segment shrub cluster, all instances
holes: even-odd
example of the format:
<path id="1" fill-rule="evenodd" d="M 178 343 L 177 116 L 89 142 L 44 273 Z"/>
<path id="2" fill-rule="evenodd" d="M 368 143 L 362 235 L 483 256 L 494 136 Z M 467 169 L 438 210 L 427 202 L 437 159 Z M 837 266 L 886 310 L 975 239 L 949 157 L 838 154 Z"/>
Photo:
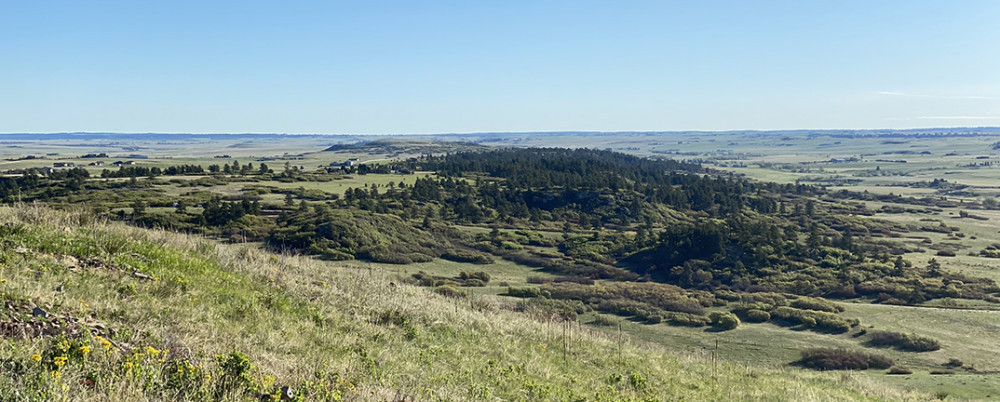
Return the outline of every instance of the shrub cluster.
<path id="1" fill-rule="evenodd" d="M 504 295 L 515 297 L 527 298 L 540 297 L 548 297 L 548 294 L 537 287 L 509 287 Z"/>
<path id="2" fill-rule="evenodd" d="M 882 355 L 851 351 L 843 349 L 821 348 L 813 348 L 801 352 L 801 359 L 795 363 L 805 367 L 818 370 L 866 370 L 871 368 L 878 369 L 887 369 L 893 366 L 893 361 L 889 358 Z"/>
<path id="3" fill-rule="evenodd" d="M 739 318 L 735 314 L 728 312 L 720 312 L 716 311 L 711 313 L 710 313 L 708 317 L 712 325 L 717 328 L 724 330 L 734 329 L 739 326 L 740 322 Z"/>
<path id="4" fill-rule="evenodd" d="M 793 324 L 798 324 L 805 328 L 820 331 L 834 333 L 844 333 L 860 323 L 856 319 L 846 320 L 832 313 L 810 310 L 804 310 L 788 307 L 779 307 L 770 312 L 772 319 L 778 319 Z"/>
<path id="5" fill-rule="evenodd" d="M 838 304 L 825 299 L 811 297 L 801 296 L 791 302 L 790 306 L 800 309 L 822 311 L 834 313 L 844 312 L 844 308 Z"/>
<path id="6" fill-rule="evenodd" d="M 930 338 L 917 335 L 886 331 L 872 331 L 868 333 L 869 339 L 866 345 L 878 347 L 892 347 L 899 350 L 917 352 L 923 352 L 939 350 L 941 346 L 937 340 Z"/>
<path id="7" fill-rule="evenodd" d="M 908 375 L 914 373 L 909 368 L 902 366 L 892 366 L 887 373 L 887 374 L 894 375 Z"/>

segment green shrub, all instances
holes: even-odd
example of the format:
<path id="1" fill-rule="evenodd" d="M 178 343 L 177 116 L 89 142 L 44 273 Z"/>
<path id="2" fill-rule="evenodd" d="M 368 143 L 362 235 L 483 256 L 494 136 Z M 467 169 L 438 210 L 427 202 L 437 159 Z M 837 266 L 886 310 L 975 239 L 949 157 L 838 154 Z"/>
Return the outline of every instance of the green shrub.
<path id="1" fill-rule="evenodd" d="M 759 323 L 768 321 L 771 317 L 770 313 L 766 311 L 756 309 L 746 310 L 745 317 L 745 321 L 755 323 Z"/>
<path id="2" fill-rule="evenodd" d="M 593 325 L 613 327 L 618 326 L 621 322 L 620 320 L 609 316 L 598 314 L 594 319 L 594 320 L 589 323 Z"/>
<path id="3" fill-rule="evenodd" d="M 471 251 L 450 251 L 442 254 L 440 258 L 457 262 L 466 262 L 481 265 L 493 264 L 494 260 L 492 257 L 482 253 Z"/>
<path id="4" fill-rule="evenodd" d="M 435 290 L 436 293 L 443 295 L 447 297 L 456 298 L 462 298 L 467 296 L 466 292 L 458 289 L 451 285 L 445 285 L 441 286 L 438 286 Z"/>
<path id="5" fill-rule="evenodd" d="M 537 317 L 558 317 L 563 320 L 576 320 L 578 315 L 589 311 L 589 308 L 580 301 L 572 300 L 558 300 L 543 298 L 530 298 L 517 303 L 516 311 L 524 312 Z"/>
<path id="6" fill-rule="evenodd" d="M 811 310 L 801 310 L 789 307 L 779 307 L 770 312 L 771 318 L 781 320 L 788 323 L 801 325 L 805 328 L 812 329 L 823 332 L 838 333 L 843 333 L 849 331 L 851 327 L 856 326 L 858 321 L 854 320 L 850 321 L 841 318 L 835 314 L 826 312 Z"/>
<path id="7" fill-rule="evenodd" d="M 672 325 L 692 327 L 702 327 L 708 325 L 710 321 L 709 321 L 708 317 L 686 313 L 674 312 L 669 312 L 664 315 L 664 320 Z"/>
<path id="8" fill-rule="evenodd" d="M 729 312 L 720 312 L 716 311 L 711 313 L 710 313 L 708 317 L 712 325 L 723 330 L 729 330 L 737 328 L 739 326 L 740 322 L 739 318 L 734 314 Z"/>
<path id="9" fill-rule="evenodd" d="M 462 285 L 462 286 L 469 287 L 484 287 L 486 283 L 478 279 L 476 279 L 472 278 L 474 279 L 469 279 L 465 281 Z"/>
<path id="10" fill-rule="evenodd" d="M 892 366 L 887 373 L 887 374 L 894 375 L 908 375 L 914 373 L 909 368 L 902 366 Z"/>
<path id="11" fill-rule="evenodd" d="M 548 297 L 548 294 L 544 291 L 537 287 L 511 287 L 506 290 L 505 295 L 515 297 L 527 298 L 542 297 Z"/>
<path id="12" fill-rule="evenodd" d="M 868 333 L 869 339 L 866 345 L 877 347 L 892 347 L 899 350 L 917 352 L 923 352 L 939 350 L 941 346 L 937 340 L 913 334 L 908 334 L 886 331 L 872 331 Z"/>
<path id="13" fill-rule="evenodd" d="M 819 370 L 866 370 L 871 368 L 878 369 L 887 369 L 893 366 L 893 361 L 889 358 L 882 355 L 872 354 L 862 352 L 848 351 L 844 349 L 817 348 L 802 351 L 800 360 L 795 363 L 804 367 Z"/>
<path id="14" fill-rule="evenodd" d="M 808 310 L 822 311 L 826 312 L 837 313 L 845 311 L 843 307 L 831 301 L 825 299 L 801 296 L 790 303 L 791 307 Z"/>

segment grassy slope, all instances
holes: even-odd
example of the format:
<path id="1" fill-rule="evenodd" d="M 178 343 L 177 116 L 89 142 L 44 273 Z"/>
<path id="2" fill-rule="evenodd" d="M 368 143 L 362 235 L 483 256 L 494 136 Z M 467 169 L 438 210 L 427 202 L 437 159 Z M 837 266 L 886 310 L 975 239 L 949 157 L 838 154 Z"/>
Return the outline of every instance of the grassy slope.
<path id="1" fill-rule="evenodd" d="M 3 236 L 0 290 L 10 305 L 42 306 L 51 314 L 68 315 L 114 328 L 107 352 L 98 338 L 79 337 L 94 349 L 85 359 L 71 353 L 70 362 L 59 370 L 48 368 L 53 350 L 60 354 L 58 337 L 12 337 L 0 350 L 0 394 L 13 399 L 135 400 L 193 398 L 243 399 L 255 396 L 247 388 L 270 393 L 283 385 L 293 386 L 311 399 L 393 399 L 405 396 L 423 400 L 479 400 L 656 399 L 836 400 L 923 399 L 927 396 L 881 387 L 859 376 L 748 368 L 722 363 L 715 367 L 703 358 L 682 357 L 655 346 L 624 342 L 620 353 L 614 336 L 582 330 L 569 331 L 570 353 L 563 360 L 563 327 L 533 321 L 507 310 L 500 299 L 480 298 L 473 307 L 431 293 L 423 289 L 395 283 L 381 271 L 339 267 L 304 258 L 275 256 L 244 246 L 222 246 L 194 237 L 93 222 L 86 217 L 27 206 L 0 209 L 0 226 Z M 244 351 L 254 365 L 241 386 L 215 362 L 214 355 Z M 171 360 L 189 360 L 188 375 L 170 385 L 165 381 L 173 376 Z M 75 262 L 66 255 L 93 260 L 98 267 L 69 269 Z M 157 277 L 154 281 L 135 277 L 132 270 Z M 22 320 L 32 320 L 29 314 L 6 311 Z M 168 353 L 155 353 L 143 348 L 170 349 Z M 42 356 L 42 362 L 31 361 L 33 353 Z M 230 389 L 226 394 L 213 394 L 215 389 Z M 88 373 L 96 385 L 86 385 Z"/>

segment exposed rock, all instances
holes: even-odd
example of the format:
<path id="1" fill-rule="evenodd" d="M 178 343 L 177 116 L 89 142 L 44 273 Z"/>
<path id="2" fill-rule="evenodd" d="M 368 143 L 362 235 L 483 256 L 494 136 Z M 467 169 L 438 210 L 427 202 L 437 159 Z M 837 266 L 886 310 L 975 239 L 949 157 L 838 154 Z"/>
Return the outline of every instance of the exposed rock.
<path id="1" fill-rule="evenodd" d="M 47 312 L 43 309 L 39 307 L 34 307 L 32 311 L 32 315 L 37 317 L 41 317 L 44 318 L 48 316 L 48 312 Z"/>

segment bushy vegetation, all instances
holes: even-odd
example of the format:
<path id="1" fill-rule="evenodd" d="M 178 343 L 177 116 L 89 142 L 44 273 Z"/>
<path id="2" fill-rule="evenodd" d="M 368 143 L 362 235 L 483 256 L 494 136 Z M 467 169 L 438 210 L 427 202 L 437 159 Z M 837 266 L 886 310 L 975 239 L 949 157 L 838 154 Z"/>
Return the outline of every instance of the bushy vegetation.
<path id="1" fill-rule="evenodd" d="M 716 311 L 711 313 L 710 313 L 708 317 L 712 325 L 717 328 L 724 330 L 734 329 L 739 326 L 740 322 L 739 318 L 735 314 L 727 312 L 720 312 Z"/>
<path id="2" fill-rule="evenodd" d="M 856 320 L 850 320 L 842 318 L 832 313 L 810 310 L 802 310 L 789 307 L 778 307 L 770 312 L 772 320 L 779 320 L 794 325 L 799 325 L 804 328 L 821 332 L 842 333 L 849 331 L 853 327 L 860 323 Z"/>
<path id="3" fill-rule="evenodd" d="M 891 347 L 899 350 L 917 352 L 925 352 L 938 350 L 942 347 L 939 342 L 931 338 L 921 336 L 914 334 L 909 334 L 887 331 L 871 331 L 867 332 L 868 338 L 867 345 L 877 347 Z"/>
<path id="4" fill-rule="evenodd" d="M 850 351 L 843 349 L 821 348 L 815 348 L 801 351 L 801 359 L 795 363 L 804 367 L 819 370 L 857 370 L 880 369 L 887 369 L 893 366 L 893 361 L 889 358 L 882 355 L 868 353 L 856 351 Z"/>

